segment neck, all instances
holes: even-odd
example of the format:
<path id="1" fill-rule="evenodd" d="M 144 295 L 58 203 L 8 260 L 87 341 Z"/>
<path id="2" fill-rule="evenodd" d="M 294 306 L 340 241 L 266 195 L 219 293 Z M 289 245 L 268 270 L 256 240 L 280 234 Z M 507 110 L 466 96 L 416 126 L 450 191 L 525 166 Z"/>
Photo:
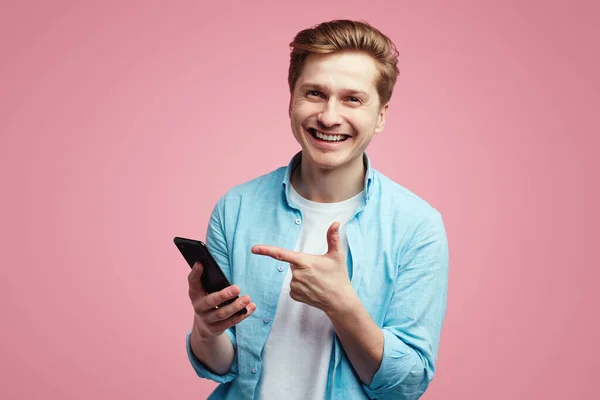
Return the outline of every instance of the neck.
<path id="1" fill-rule="evenodd" d="M 291 183 L 296 191 L 303 197 L 312 201 L 326 203 L 332 203 L 346 200 L 360 193 L 363 189 L 366 170 L 363 161 L 362 157 L 343 167 L 331 170 L 321 169 L 309 164 L 304 156 L 300 165 L 292 172 L 291 179 Z"/>

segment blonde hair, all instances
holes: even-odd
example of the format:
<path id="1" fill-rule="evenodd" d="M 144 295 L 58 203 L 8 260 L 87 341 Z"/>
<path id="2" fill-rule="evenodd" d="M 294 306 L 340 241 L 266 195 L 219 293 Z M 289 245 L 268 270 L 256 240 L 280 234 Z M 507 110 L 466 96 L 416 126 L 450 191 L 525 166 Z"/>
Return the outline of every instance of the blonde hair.
<path id="1" fill-rule="evenodd" d="M 305 60 L 311 53 L 324 54 L 346 51 L 356 51 L 363 52 L 373 57 L 376 63 L 378 74 L 375 82 L 381 106 L 387 104 L 391 98 L 399 71 L 397 65 L 398 52 L 393 42 L 378 30 L 363 21 L 339 20 L 327 21 L 311 28 L 300 31 L 290 44 L 291 51 L 288 78 L 290 93 L 293 93 L 296 82 L 301 73 Z"/>

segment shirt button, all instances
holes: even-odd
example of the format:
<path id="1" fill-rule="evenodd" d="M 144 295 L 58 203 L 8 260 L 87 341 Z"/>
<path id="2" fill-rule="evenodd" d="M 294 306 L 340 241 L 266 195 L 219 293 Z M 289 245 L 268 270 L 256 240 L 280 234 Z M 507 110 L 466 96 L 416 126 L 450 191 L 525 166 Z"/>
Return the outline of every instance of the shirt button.
<path id="1" fill-rule="evenodd" d="M 301 218 L 300 220 L 299 218 L 295 220 L 295 223 L 298 225 L 300 225 L 302 221 L 301 222 Z"/>
<path id="2" fill-rule="evenodd" d="M 284 268 L 283 264 L 282 266 L 281 264 L 278 268 L 279 273 L 280 272 L 283 272 Z"/>
<path id="3" fill-rule="evenodd" d="M 253 374 L 256 374 L 258 370 L 256 367 L 253 367 L 251 371 Z"/>
<path id="4" fill-rule="evenodd" d="M 269 317 L 265 317 L 263 320 L 264 323 L 266 324 L 270 322 L 270 318 Z"/>

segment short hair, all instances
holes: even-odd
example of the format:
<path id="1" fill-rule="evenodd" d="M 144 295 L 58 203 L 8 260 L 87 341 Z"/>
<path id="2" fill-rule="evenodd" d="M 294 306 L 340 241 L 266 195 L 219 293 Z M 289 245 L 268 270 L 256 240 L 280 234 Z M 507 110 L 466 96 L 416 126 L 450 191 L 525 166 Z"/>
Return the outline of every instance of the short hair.
<path id="1" fill-rule="evenodd" d="M 311 28 L 300 31 L 290 44 L 291 51 L 288 78 L 290 93 L 293 93 L 296 82 L 302 71 L 305 60 L 311 53 L 328 54 L 345 51 L 356 51 L 365 53 L 375 60 L 378 73 L 375 83 L 381 106 L 387 104 L 391 98 L 399 71 L 397 64 L 398 52 L 393 42 L 384 34 L 364 21 L 340 20 L 334 20 L 321 23 Z"/>

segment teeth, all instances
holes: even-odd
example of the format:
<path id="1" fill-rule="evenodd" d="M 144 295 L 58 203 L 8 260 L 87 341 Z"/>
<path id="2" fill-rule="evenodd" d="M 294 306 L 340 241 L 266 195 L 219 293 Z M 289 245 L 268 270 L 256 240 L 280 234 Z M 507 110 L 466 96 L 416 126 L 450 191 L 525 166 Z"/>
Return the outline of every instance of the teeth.
<path id="1" fill-rule="evenodd" d="M 318 131 L 313 131 L 315 132 L 315 136 L 323 140 L 330 141 L 334 142 L 343 140 L 345 136 L 343 135 L 327 135 L 323 134 Z"/>

